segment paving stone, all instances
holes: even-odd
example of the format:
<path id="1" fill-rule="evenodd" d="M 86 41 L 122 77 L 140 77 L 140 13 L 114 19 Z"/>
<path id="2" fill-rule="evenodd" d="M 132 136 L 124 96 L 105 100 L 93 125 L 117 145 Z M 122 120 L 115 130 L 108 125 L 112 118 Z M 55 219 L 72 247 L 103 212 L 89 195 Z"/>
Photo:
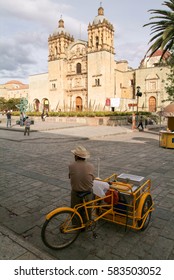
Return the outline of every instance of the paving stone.
<path id="1" fill-rule="evenodd" d="M 0 254 L 1 260 L 13 260 L 17 258 L 19 254 L 20 255 L 24 255 L 22 254 L 26 253 L 26 250 L 20 246 L 15 242 L 10 240 L 6 236 L 2 237 L 1 235 L 1 252 Z"/>
<path id="2" fill-rule="evenodd" d="M 150 252 L 149 250 L 149 255 L 153 256 L 153 259 L 161 260 L 165 260 L 168 259 L 172 252 L 174 247 L 174 243 L 173 240 L 171 240 L 165 237 L 159 236 L 152 246 Z"/>
<path id="3" fill-rule="evenodd" d="M 16 260 L 38 260 L 38 257 L 30 252 L 26 252 L 24 253 L 19 256 L 14 259 Z"/>
<path id="4" fill-rule="evenodd" d="M 174 210 L 174 190 L 173 186 L 174 182 L 173 173 L 174 169 L 173 150 L 160 148 L 158 144 L 158 134 L 151 134 L 145 132 L 143 136 L 138 132 L 121 135 L 111 135 L 103 138 L 87 139 L 70 135 L 63 136 L 58 130 L 53 133 L 45 132 L 32 133 L 30 139 L 23 139 L 23 135 L 18 132 L 12 131 L 7 131 L 1 134 L 0 148 L 3 155 L 0 159 L 2 174 L 0 174 L 0 222 L 20 235 L 25 237 L 24 241 L 28 242 L 43 251 L 51 254 L 52 258 L 61 259 L 161 259 L 172 259 L 174 255 L 173 242 L 174 222 L 172 218 Z M 113 173 L 118 174 L 124 172 L 144 176 L 152 180 L 152 195 L 155 201 L 155 210 L 152 214 L 152 218 L 149 226 L 146 231 L 140 232 L 129 230 L 125 231 L 125 227 L 109 223 L 105 221 L 97 223 L 96 231 L 99 237 L 93 240 L 92 233 L 81 234 L 77 240 L 69 247 L 60 251 L 55 251 L 48 248 L 43 244 L 40 237 L 40 233 L 42 225 L 45 220 L 45 215 L 56 207 L 70 205 L 70 183 L 68 177 L 68 166 L 70 162 L 74 160 L 70 151 L 79 144 L 81 144 L 91 151 L 91 161 L 96 165 L 96 175 L 98 174 L 97 169 L 97 162 L 100 157 L 100 177 L 104 179 Z M 13 253 L 11 258 L 26 259 L 34 258 L 35 256 L 23 250 L 20 255 L 16 256 Z"/>

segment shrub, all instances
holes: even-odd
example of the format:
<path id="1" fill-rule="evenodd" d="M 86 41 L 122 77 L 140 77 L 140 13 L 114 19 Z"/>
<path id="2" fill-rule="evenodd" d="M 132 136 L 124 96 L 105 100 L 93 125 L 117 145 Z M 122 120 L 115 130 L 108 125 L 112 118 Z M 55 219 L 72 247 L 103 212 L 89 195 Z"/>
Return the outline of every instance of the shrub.
<path id="1" fill-rule="evenodd" d="M 59 111 L 61 112 L 50 112 L 48 113 L 50 117 L 113 117 L 117 116 L 116 117 L 132 116 L 132 113 L 134 112 L 129 112 L 107 111 L 77 111 L 65 112 Z M 26 116 L 27 115 L 35 117 L 34 116 L 40 117 L 41 116 L 41 112 L 26 112 Z M 149 112 L 139 112 L 140 115 L 152 117 L 152 115 L 154 119 L 158 117 L 153 115 Z M 14 116 L 20 116 L 20 112 L 18 111 L 13 111 L 12 114 Z M 137 114 L 136 113 L 136 112 L 133 113 Z"/>

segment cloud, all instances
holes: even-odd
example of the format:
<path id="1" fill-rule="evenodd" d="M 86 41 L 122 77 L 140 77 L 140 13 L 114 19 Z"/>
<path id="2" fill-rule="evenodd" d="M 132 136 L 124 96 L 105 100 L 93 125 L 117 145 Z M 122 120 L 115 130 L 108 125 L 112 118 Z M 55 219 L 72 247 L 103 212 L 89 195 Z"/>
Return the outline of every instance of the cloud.
<path id="1" fill-rule="evenodd" d="M 48 36 L 55 30 L 58 25 L 58 21 L 60 18 L 61 14 L 64 14 L 63 18 L 65 22 L 65 29 L 76 38 L 87 37 L 84 33 L 84 28 L 87 34 L 87 27 L 86 25 L 71 17 L 71 12 L 73 9 L 72 4 L 67 6 L 63 1 L 47 0 L 28 0 L 24 2 L 23 0 L 15 0 L 15 2 L 8 0 L 0 0 L 0 18 L 1 23 L 0 48 L 1 55 L 0 58 L 0 73 L 1 79 L 0 83 L 3 83 L 4 78 L 11 77 L 20 70 L 20 78 L 23 70 L 23 78 L 25 79 L 32 74 L 46 72 L 47 70 L 48 48 Z M 67 14 L 70 13 L 70 16 Z"/>
<path id="2" fill-rule="evenodd" d="M 47 42 L 47 36 L 34 32 L 25 34 L 22 32 L 16 34 L 10 38 L 1 37 L 0 44 L 0 54 L 1 52 L 0 61 L 0 69 L 1 79 L 8 77 L 13 77 L 18 75 L 23 78 L 28 78 L 28 75 L 34 72 L 41 71 L 43 67 L 41 67 L 40 62 L 41 60 L 43 63 L 43 55 L 45 60 L 44 69 L 47 63 L 47 48 L 46 50 Z"/>
<path id="3" fill-rule="evenodd" d="M 88 23 L 92 21 L 96 15 L 99 4 L 98 0 L 88 0 L 83 3 L 79 0 L 16 0 L 0 0 L 0 50 L 1 54 L 0 59 L 0 84 L 5 79 L 10 79 L 15 75 L 27 80 L 29 75 L 47 72 L 48 48 L 48 37 L 57 27 L 61 14 L 65 24 L 65 29 L 76 39 L 80 39 L 87 40 L 88 35 L 87 33 Z M 107 19 L 114 25 L 115 31 L 114 43 L 116 55 L 116 60 L 127 59 L 132 67 L 137 67 L 144 56 L 147 49 L 148 35 L 148 30 L 144 29 L 142 31 L 141 16 L 146 15 L 146 17 L 143 21 L 145 24 L 147 16 L 146 12 L 151 2 L 144 0 L 142 5 L 134 4 L 134 9 L 130 12 L 132 4 L 129 0 L 123 0 L 117 4 L 115 1 L 108 0 L 104 2 Z M 138 4 L 140 0 L 133 0 Z M 153 0 L 157 2 L 160 0 Z M 138 10 L 142 7 L 140 12 Z"/>
<path id="4" fill-rule="evenodd" d="M 48 0 L 28 0 L 24 2 L 23 0 L 15 0 L 15 2 L 10 0 L 1 0 L 0 5 L 0 15 L 6 17 L 8 14 L 8 16 L 22 20 L 34 22 L 41 22 L 45 24 L 46 24 L 51 21 L 52 16 L 72 9 L 71 5 L 65 5 L 58 1 Z"/>
<path id="5" fill-rule="evenodd" d="M 30 58 L 30 56 L 28 56 L 28 51 L 26 47 L 26 45 L 23 45 L 15 42 L 14 38 L 12 39 L 1 40 L 0 47 L 0 54 L 1 52 L 0 61 L 0 68 L 1 70 L 14 71 L 19 64 L 31 64 L 35 62 L 35 61 Z"/>
<path id="6" fill-rule="evenodd" d="M 142 59 L 143 59 L 147 50 L 147 46 L 141 41 L 142 42 L 134 42 L 127 44 L 128 43 L 117 44 L 116 49 L 116 59 L 117 61 L 122 60 L 127 60 L 129 64 L 130 67 L 134 68 L 138 68 Z"/>

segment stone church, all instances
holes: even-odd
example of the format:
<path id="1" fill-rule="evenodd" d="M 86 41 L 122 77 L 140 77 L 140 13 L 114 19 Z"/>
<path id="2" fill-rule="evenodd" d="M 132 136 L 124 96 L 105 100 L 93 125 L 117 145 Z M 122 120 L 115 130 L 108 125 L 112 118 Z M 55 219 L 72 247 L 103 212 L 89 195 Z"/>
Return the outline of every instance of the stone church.
<path id="1" fill-rule="evenodd" d="M 98 14 L 88 26 L 88 40 L 75 40 L 73 36 L 67 32 L 62 18 L 59 20 L 57 29 L 48 37 L 48 47 L 49 51 L 48 60 L 48 73 L 29 76 L 29 89 L 28 100 L 31 108 L 36 111 L 40 111 L 44 110 L 51 111 L 113 111 L 148 111 L 155 112 L 161 110 L 163 105 L 162 100 L 166 97 L 165 88 L 166 75 L 170 70 L 166 67 L 157 66 L 159 61 L 160 55 L 159 51 L 150 58 L 143 59 L 138 69 L 133 69 L 129 67 L 127 61 L 115 61 L 114 34 L 114 27 L 105 16 L 103 7 L 99 7 Z M 141 97 L 137 97 L 137 88 L 142 93 Z"/>

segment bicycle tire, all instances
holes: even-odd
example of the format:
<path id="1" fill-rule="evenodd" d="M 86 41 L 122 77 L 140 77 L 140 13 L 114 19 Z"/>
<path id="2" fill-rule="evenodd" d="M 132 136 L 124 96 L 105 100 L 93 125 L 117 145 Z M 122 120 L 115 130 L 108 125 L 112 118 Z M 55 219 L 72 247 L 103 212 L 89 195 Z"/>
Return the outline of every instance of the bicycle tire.
<path id="1" fill-rule="evenodd" d="M 44 224 L 43 225 L 41 232 L 41 237 L 44 244 L 49 248 L 57 250 L 58 249 L 62 249 L 68 246 L 74 242 L 78 236 L 80 232 L 80 230 L 74 228 L 79 227 L 81 226 L 81 222 L 79 217 L 76 213 L 71 211 L 72 210 L 63 210 L 53 215 L 50 219 L 46 220 Z M 64 232 L 65 227 L 67 231 L 68 230 L 70 231 L 68 232 Z M 70 230 L 73 229 L 73 231 Z"/>
<path id="2" fill-rule="evenodd" d="M 151 195 L 148 195 L 145 200 L 143 205 L 142 210 L 141 217 L 145 216 L 144 215 L 149 209 L 152 205 L 152 199 Z M 151 213 L 150 211 L 145 219 L 144 223 L 141 229 L 139 230 L 143 231 L 147 228 L 150 222 L 151 218 Z M 138 220 L 138 225 L 140 228 L 143 222 L 142 218 L 139 222 Z"/>

